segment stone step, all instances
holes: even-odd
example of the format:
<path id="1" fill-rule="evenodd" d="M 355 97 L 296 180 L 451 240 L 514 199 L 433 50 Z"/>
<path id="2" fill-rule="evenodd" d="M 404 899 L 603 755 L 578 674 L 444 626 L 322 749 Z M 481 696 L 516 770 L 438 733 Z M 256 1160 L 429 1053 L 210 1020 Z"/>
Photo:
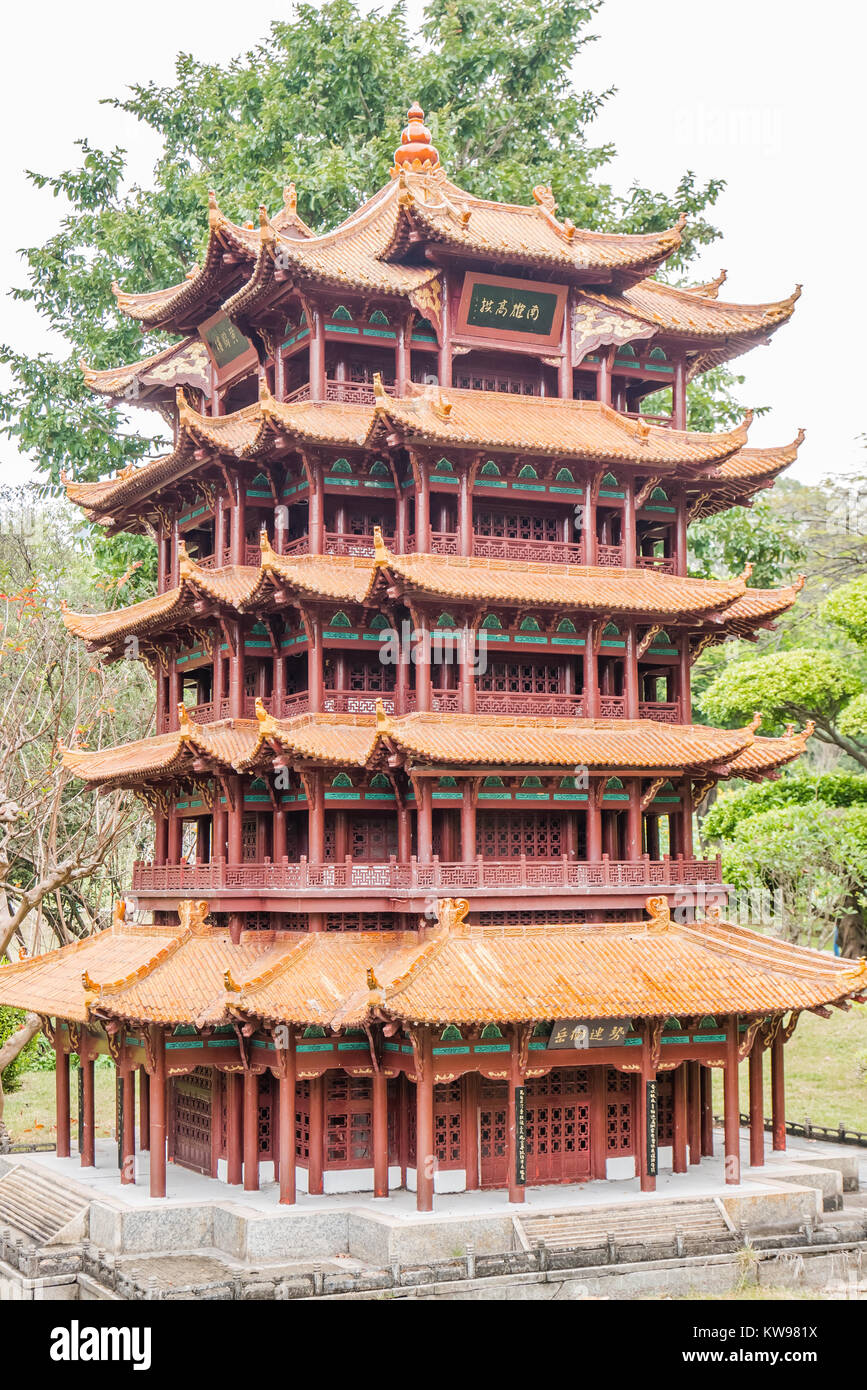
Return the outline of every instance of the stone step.
<path id="1" fill-rule="evenodd" d="M 552 1249 L 605 1244 L 609 1236 L 619 1245 L 660 1242 L 670 1242 L 678 1231 L 685 1236 L 701 1236 L 707 1238 L 728 1238 L 731 1233 L 721 1213 L 712 1201 L 686 1205 L 632 1206 L 589 1211 L 584 1213 L 573 1211 L 556 1215 L 518 1218 L 525 1238 L 531 1247 L 541 1241 Z"/>
<path id="2" fill-rule="evenodd" d="M 90 1198 L 58 1180 L 25 1164 L 18 1164 L 0 1179 L 0 1225 L 10 1227 L 17 1233 L 36 1243 L 43 1244 L 51 1240 L 67 1225 L 88 1210 Z"/>

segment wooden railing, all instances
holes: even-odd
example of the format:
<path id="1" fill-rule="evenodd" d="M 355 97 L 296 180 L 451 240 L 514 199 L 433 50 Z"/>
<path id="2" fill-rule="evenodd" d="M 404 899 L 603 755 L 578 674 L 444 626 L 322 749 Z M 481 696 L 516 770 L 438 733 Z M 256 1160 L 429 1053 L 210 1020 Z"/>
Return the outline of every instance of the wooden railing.
<path id="1" fill-rule="evenodd" d="M 393 857 L 382 863 L 364 863 L 351 860 L 311 865 L 304 856 L 298 861 L 227 864 L 224 860 L 192 865 L 158 865 L 137 861 L 133 866 L 132 886 L 134 892 L 165 892 L 181 896 L 197 893 L 260 891 L 318 894 L 337 891 L 377 890 L 386 892 L 477 893 L 523 889 L 545 890 L 643 888 L 721 883 L 721 858 L 706 860 L 679 857 L 652 860 L 646 855 L 637 860 L 617 861 L 604 856 L 600 861 L 517 859 L 508 861 L 474 860 L 466 863 L 434 860 L 421 864 L 415 857 L 402 864 Z"/>
<path id="2" fill-rule="evenodd" d="M 371 405 L 375 403 L 375 392 L 372 384 L 341 381 L 328 378 L 325 387 L 325 401 Z M 310 383 L 306 383 L 285 397 L 285 403 L 311 401 Z M 391 396 L 397 392 L 394 385 L 386 384 L 384 390 Z"/>
<path id="3" fill-rule="evenodd" d="M 503 715 L 533 717 L 585 717 L 587 711 L 583 693 L 576 694 L 496 692 L 476 690 L 475 713 L 481 715 Z M 409 691 L 401 704 L 393 691 L 363 691 L 329 688 L 324 692 L 322 710 L 326 713 L 355 714 L 374 714 L 380 699 L 386 714 L 397 715 L 414 712 L 417 707 L 416 694 Z M 264 697 L 262 702 L 266 710 L 278 718 L 288 718 L 310 712 L 309 693 L 304 691 L 284 695 L 278 709 L 272 696 Z M 680 702 L 643 702 L 639 704 L 638 718 L 673 724 L 682 722 Z M 206 724 L 230 718 L 230 701 L 223 697 L 218 710 L 214 701 L 187 706 L 187 712 L 193 723 Z M 455 689 L 434 689 L 432 693 L 432 711 L 445 713 L 461 713 L 461 693 Z M 626 717 L 624 695 L 600 695 L 600 718 L 621 719 Z M 255 719 L 255 697 L 245 695 L 241 718 Z M 167 716 L 159 732 L 167 732 L 170 726 Z"/>
<path id="4" fill-rule="evenodd" d="M 567 563 L 579 565 L 584 563 L 584 550 L 581 544 L 562 541 L 521 539 L 476 535 L 473 544 L 474 557 L 548 563 Z"/>

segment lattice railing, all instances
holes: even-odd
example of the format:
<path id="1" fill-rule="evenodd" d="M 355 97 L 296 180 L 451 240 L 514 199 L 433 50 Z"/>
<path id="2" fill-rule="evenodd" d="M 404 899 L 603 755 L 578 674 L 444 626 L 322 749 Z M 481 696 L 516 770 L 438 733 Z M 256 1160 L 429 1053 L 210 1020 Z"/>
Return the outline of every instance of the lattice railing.
<path id="1" fill-rule="evenodd" d="M 444 862 L 435 857 L 430 863 L 421 863 L 415 858 L 403 863 L 393 858 L 381 863 L 366 863 L 349 860 L 312 865 L 303 857 L 297 862 L 228 864 L 223 860 L 205 864 L 160 865 L 138 862 L 133 867 L 133 891 L 142 892 L 196 893 L 242 890 L 306 893 L 369 889 L 393 892 L 472 893 L 514 889 L 553 889 L 674 887 L 680 885 L 717 884 L 721 882 L 721 859 L 701 860 L 681 857 L 652 860 L 647 855 L 636 861 L 618 861 L 604 857 L 598 862 L 576 861 L 564 856 L 555 860 L 539 860 L 523 857 L 507 861 L 475 860 L 467 862 Z"/>

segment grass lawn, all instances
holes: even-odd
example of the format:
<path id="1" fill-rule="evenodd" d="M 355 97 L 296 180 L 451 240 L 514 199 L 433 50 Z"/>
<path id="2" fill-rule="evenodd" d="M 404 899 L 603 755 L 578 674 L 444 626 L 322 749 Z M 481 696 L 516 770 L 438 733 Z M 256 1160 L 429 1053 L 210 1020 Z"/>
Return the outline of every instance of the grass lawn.
<path id="1" fill-rule="evenodd" d="M 14 1143 L 53 1143 L 56 1137 L 55 1114 L 55 1073 L 46 1071 L 30 1071 L 23 1075 L 21 1089 L 5 1097 L 4 1118 Z M 95 1070 L 95 1091 L 96 1131 L 98 1137 L 111 1137 L 114 1132 L 115 1100 L 115 1067 L 97 1066 Z M 77 1090 L 77 1071 L 73 1070 L 70 1075 L 73 1147 L 77 1143 L 78 1115 Z"/>

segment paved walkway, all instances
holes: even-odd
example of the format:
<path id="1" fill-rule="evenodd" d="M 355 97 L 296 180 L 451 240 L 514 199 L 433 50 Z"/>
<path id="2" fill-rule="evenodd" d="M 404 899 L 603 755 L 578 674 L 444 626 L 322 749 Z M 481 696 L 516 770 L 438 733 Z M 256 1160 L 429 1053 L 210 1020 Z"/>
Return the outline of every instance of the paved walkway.
<path id="1" fill-rule="evenodd" d="M 681 1175 L 662 1168 L 654 1194 L 641 1194 L 637 1178 L 527 1188 L 525 1206 L 510 1206 L 505 1190 L 435 1195 L 433 1216 L 472 1216 L 512 1211 L 578 1208 L 634 1201 L 686 1199 L 735 1193 L 738 1189 L 724 1183 L 721 1131 L 715 1132 L 715 1154 Z M 186 1204 L 210 1202 L 231 1203 L 252 1211 L 290 1217 L 293 1212 L 334 1212 L 351 1208 L 387 1214 L 394 1219 L 419 1220 L 414 1192 L 398 1189 L 385 1201 L 365 1192 L 314 1196 L 299 1192 L 296 1207 L 279 1207 L 277 1183 L 265 1180 L 258 1192 L 247 1192 L 169 1163 L 167 1167 L 167 1201 Z M 164 1199 L 151 1199 L 148 1192 L 149 1160 L 147 1152 L 136 1156 L 137 1184 L 121 1186 L 117 1166 L 117 1148 L 112 1140 L 97 1140 L 95 1169 L 81 1169 L 77 1155 L 64 1160 L 46 1152 L 21 1156 L 55 1174 L 86 1186 L 94 1195 L 136 1207 L 164 1206 Z M 867 1188 L 867 1151 L 853 1146 L 789 1136 L 787 1153 L 772 1154 L 767 1136 L 765 1170 L 749 1170 L 758 1176 L 762 1171 L 771 1179 L 776 1161 L 795 1161 L 803 1154 L 859 1154 L 861 1186 Z M 745 1170 L 748 1163 L 748 1131 L 741 1131 L 741 1152 Z M 751 1193 L 759 1190 L 759 1184 L 751 1180 L 746 1186 Z"/>

